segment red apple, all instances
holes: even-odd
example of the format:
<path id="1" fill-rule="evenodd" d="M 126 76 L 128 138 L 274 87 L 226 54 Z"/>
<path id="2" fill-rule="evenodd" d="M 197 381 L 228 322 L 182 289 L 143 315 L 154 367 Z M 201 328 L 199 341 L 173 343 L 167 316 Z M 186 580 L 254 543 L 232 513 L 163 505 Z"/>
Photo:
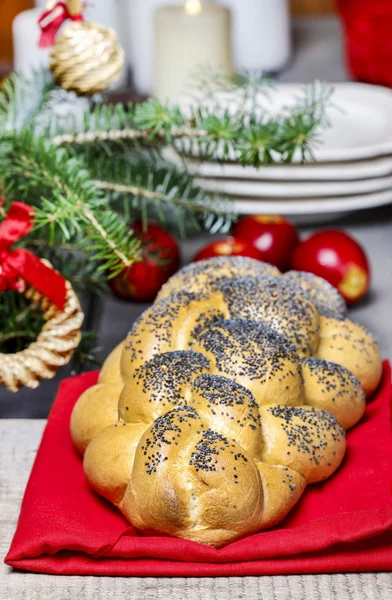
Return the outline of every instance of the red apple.
<path id="1" fill-rule="evenodd" d="M 288 270 L 290 265 L 292 253 L 299 242 L 298 234 L 295 226 L 283 217 L 272 215 L 255 215 L 246 217 L 234 226 L 233 233 L 236 237 L 244 239 L 251 243 L 261 253 L 261 260 L 277 267 L 282 271 Z"/>
<path id="2" fill-rule="evenodd" d="M 244 240 L 233 237 L 229 237 L 213 242 L 200 249 L 192 260 L 197 261 L 220 256 L 243 256 L 261 260 L 261 255 L 259 251 L 251 245 L 252 244 Z"/>
<path id="3" fill-rule="evenodd" d="M 348 304 L 356 302 L 366 294 L 370 285 L 370 270 L 368 260 L 362 247 L 351 237 L 342 231 L 336 230 L 324 230 L 314 234 L 298 246 L 294 252 L 292 262 L 292 269 L 310 272 L 323 278 L 336 287 Z"/>
<path id="4" fill-rule="evenodd" d="M 131 226 L 136 235 L 142 242 L 142 260 L 128 268 L 124 269 L 121 273 L 109 281 L 110 287 L 117 296 L 127 300 L 146 302 L 154 300 L 161 287 L 178 269 L 180 262 L 180 254 L 178 246 L 174 238 L 159 226 L 149 223 L 144 232 L 142 223 L 138 222 Z"/>

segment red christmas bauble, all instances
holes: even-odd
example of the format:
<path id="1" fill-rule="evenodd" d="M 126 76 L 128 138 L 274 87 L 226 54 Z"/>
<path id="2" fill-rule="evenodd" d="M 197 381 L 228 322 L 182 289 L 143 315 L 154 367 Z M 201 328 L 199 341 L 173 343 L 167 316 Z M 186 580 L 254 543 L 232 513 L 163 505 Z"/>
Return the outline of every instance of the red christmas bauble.
<path id="1" fill-rule="evenodd" d="M 113 292 L 122 299 L 141 302 L 153 301 L 164 283 L 178 270 L 180 262 L 180 253 L 178 245 L 175 239 L 161 227 L 150 222 L 144 231 L 141 222 L 137 222 L 132 227 L 137 237 L 142 241 L 142 260 L 125 269 L 117 276 L 109 280 L 109 284 Z"/>

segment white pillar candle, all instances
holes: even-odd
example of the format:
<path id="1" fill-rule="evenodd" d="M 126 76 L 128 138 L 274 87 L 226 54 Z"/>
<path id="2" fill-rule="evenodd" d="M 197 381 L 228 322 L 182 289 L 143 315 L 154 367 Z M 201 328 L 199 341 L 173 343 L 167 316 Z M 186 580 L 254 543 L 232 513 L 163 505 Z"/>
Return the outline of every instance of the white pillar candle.
<path id="1" fill-rule="evenodd" d="M 129 59 L 132 69 L 134 86 L 142 94 L 148 95 L 152 92 L 154 85 L 153 67 L 154 59 L 154 15 L 157 8 L 168 4 L 184 6 L 184 0 L 124 0 L 124 19 L 129 40 Z"/>
<path id="2" fill-rule="evenodd" d="M 50 48 L 39 48 L 38 44 L 41 32 L 38 22 L 38 18 L 42 13 L 42 9 L 36 8 L 19 13 L 15 18 L 13 22 L 13 39 L 14 61 L 14 70 L 28 76 L 33 69 L 37 69 L 41 67 L 46 67 L 49 63 Z"/>
<path id="3" fill-rule="evenodd" d="M 202 5 L 196 0 L 191 0 L 181 6 L 169 6 L 160 8 L 156 11 L 154 33 L 155 46 L 154 55 L 154 95 L 164 101 L 177 99 L 189 90 L 191 77 L 197 67 L 202 66 L 207 66 L 216 72 L 231 73 L 232 69 L 231 56 L 231 46 L 230 13 L 228 9 L 217 5 Z"/>
<path id="4" fill-rule="evenodd" d="M 289 60 L 291 53 L 290 12 L 288 0 L 220 0 L 220 4 L 227 6 L 232 10 L 233 63 L 236 71 L 251 70 L 258 70 L 272 72 L 278 71 L 286 65 Z"/>

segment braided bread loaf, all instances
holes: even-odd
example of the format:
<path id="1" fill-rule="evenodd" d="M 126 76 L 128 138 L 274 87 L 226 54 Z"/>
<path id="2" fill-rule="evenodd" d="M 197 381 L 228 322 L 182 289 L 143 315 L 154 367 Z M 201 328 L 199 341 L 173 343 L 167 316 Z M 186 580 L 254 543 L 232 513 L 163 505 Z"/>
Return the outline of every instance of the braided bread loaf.
<path id="1" fill-rule="evenodd" d="M 282 276 L 275 268 L 251 259 L 229 257 L 207 260 L 186 267 L 168 281 L 156 301 L 136 322 L 126 340 L 111 353 L 100 372 L 99 382 L 80 397 L 72 414 L 71 431 L 74 444 L 84 459 L 85 474 L 94 489 L 119 508 L 136 529 L 144 533 L 161 532 L 218 547 L 279 522 L 296 503 L 307 485 L 327 479 L 339 466 L 345 453 L 345 431 L 356 424 L 365 412 L 365 397 L 375 391 L 381 376 L 381 360 L 376 342 L 366 330 L 346 319 L 344 301 L 328 283 L 309 274 L 292 272 Z"/>

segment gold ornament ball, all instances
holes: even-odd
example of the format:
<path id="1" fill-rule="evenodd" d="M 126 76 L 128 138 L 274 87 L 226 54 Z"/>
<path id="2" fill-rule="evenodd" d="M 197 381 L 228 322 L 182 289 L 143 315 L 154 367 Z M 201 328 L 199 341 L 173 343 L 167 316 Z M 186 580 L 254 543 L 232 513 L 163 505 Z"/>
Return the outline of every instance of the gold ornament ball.
<path id="1" fill-rule="evenodd" d="M 80 95 L 91 95 L 103 92 L 120 77 L 124 67 L 124 53 L 118 41 L 116 32 L 111 28 L 85 21 L 70 23 L 64 28 L 56 41 L 51 54 L 50 68 L 57 84 L 67 90 L 73 91 Z"/>

